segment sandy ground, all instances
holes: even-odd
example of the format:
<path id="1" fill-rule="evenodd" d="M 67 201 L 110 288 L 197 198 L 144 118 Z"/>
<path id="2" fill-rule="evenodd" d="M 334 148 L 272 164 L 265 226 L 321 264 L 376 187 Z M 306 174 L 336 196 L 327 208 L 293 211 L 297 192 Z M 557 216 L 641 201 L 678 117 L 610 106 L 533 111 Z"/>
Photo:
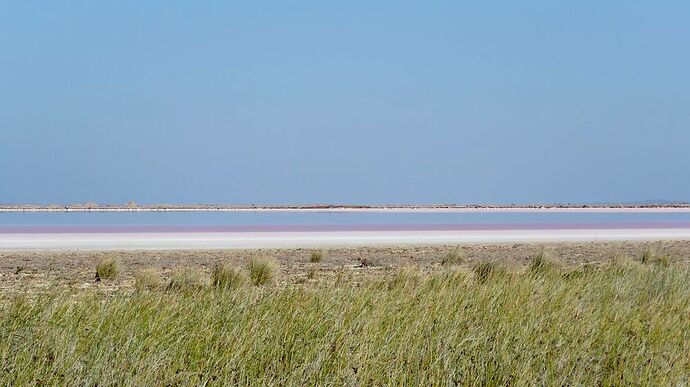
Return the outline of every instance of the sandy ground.
<path id="1" fill-rule="evenodd" d="M 647 249 L 661 255 L 667 255 L 677 262 L 690 263 L 690 240 L 646 242 L 637 241 L 621 242 L 534 243 L 483 244 L 458 246 L 449 245 L 381 247 L 348 247 L 320 249 L 325 257 L 321 263 L 315 264 L 309 262 L 309 255 L 315 249 L 240 249 L 224 250 L 96 251 L 34 251 L 0 252 L 0 293 L 40 292 L 57 288 L 74 290 L 89 289 L 113 290 L 120 288 L 132 288 L 134 284 L 133 273 L 144 268 L 154 268 L 167 278 L 173 269 L 180 266 L 189 266 L 208 274 L 216 262 L 228 262 L 244 267 L 249 257 L 271 257 L 279 263 L 278 283 L 283 285 L 290 284 L 318 282 L 328 283 L 338 276 L 346 275 L 350 280 L 357 281 L 369 276 L 391 275 L 398 268 L 415 265 L 423 270 L 432 270 L 441 266 L 441 258 L 452 251 L 458 251 L 464 258 L 463 266 L 470 266 L 480 260 L 498 260 L 517 269 L 524 267 L 529 258 L 543 249 L 554 258 L 569 266 L 604 262 L 617 255 L 626 255 L 636 259 Z M 105 258 L 116 258 L 120 263 L 122 272 L 116 280 L 97 283 L 94 278 L 96 263 Z M 313 267 L 317 273 L 313 278 L 307 278 L 307 272 Z"/>
<path id="2" fill-rule="evenodd" d="M 122 250 L 205 249 L 306 248 L 335 248 L 342 247 L 440 245 L 476 243 L 514 243 L 559 242 L 617 241 L 690 240 L 690 228 L 655 228 L 653 229 L 564 229 L 542 230 L 464 230 L 402 231 L 272 232 L 225 232 L 207 233 L 195 232 L 173 233 L 90 233 L 0 234 L 0 250 Z"/>

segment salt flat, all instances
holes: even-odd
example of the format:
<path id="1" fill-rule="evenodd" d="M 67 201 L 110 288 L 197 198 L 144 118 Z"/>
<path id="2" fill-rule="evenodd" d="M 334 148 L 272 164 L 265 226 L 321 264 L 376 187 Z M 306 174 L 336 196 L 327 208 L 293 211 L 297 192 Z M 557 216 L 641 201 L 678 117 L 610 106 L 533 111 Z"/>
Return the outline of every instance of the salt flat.
<path id="1" fill-rule="evenodd" d="M 538 230 L 481 230 L 347 231 L 258 232 L 193 232 L 159 233 L 18 233 L 0 234 L 0 250 L 154 250 L 177 249 L 226 249 L 328 247 L 369 246 L 438 245 L 493 243 L 562 242 L 617 241 L 690 240 L 690 228 L 650 228 L 646 229 L 560 229 Z"/>

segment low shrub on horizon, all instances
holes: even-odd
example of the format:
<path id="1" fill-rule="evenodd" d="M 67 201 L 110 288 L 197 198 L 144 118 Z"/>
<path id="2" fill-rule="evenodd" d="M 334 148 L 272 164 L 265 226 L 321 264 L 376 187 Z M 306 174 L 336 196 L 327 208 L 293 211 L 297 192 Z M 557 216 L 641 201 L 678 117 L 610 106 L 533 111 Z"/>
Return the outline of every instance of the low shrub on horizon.
<path id="1" fill-rule="evenodd" d="M 96 268 L 95 281 L 109 280 L 113 280 L 119 275 L 120 271 L 119 262 L 115 259 L 108 258 L 102 260 L 98 262 Z"/>

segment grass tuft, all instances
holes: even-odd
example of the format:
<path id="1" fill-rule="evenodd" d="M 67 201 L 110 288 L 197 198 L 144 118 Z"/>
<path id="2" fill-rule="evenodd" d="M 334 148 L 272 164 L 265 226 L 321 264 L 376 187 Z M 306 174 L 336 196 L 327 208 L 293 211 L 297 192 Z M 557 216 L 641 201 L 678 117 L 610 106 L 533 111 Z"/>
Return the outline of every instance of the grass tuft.
<path id="1" fill-rule="evenodd" d="M 251 282 L 255 286 L 261 286 L 269 283 L 273 281 L 277 270 L 277 263 L 273 260 L 266 258 L 251 258 L 249 261 L 247 266 Z"/>
<path id="2" fill-rule="evenodd" d="M 671 264 L 671 259 L 668 255 L 664 255 L 656 254 L 653 250 L 649 249 L 645 249 L 640 257 L 640 262 L 643 264 L 652 264 L 657 266 L 666 267 Z"/>
<path id="3" fill-rule="evenodd" d="M 654 257 L 654 254 L 652 250 L 650 249 L 645 249 L 642 253 L 640 257 L 640 261 L 644 264 L 651 263 Z"/>
<path id="4" fill-rule="evenodd" d="M 309 266 L 309 267 L 307 270 L 307 277 L 308 279 L 312 279 L 315 278 L 316 274 L 316 267 L 314 266 Z"/>
<path id="5" fill-rule="evenodd" d="M 156 270 L 151 268 L 141 270 L 137 271 L 134 275 L 135 283 L 135 288 L 137 291 L 152 290 L 160 289 L 163 283 L 162 278 Z"/>
<path id="6" fill-rule="evenodd" d="M 206 286 L 206 282 L 202 274 L 198 271 L 192 268 L 186 267 L 181 267 L 174 270 L 166 290 L 172 291 L 187 292 L 194 292 L 203 290 Z"/>
<path id="7" fill-rule="evenodd" d="M 95 281 L 109 280 L 113 280 L 119 275 L 120 271 L 119 262 L 114 259 L 104 259 L 99 262 L 96 267 Z"/>
<path id="8" fill-rule="evenodd" d="M 323 253 L 320 251 L 314 251 L 312 252 L 311 252 L 309 260 L 313 263 L 318 263 L 322 261 L 323 259 Z"/>
<path id="9" fill-rule="evenodd" d="M 463 263 L 465 258 L 463 253 L 460 250 L 456 249 L 449 252 L 441 258 L 441 265 L 446 266 L 459 265 Z"/>
<path id="10" fill-rule="evenodd" d="M 530 258 L 529 265 L 528 263 L 527 270 L 531 275 L 544 275 L 560 273 L 562 268 L 560 264 L 550 257 L 542 249 L 540 252 Z"/>
<path id="11" fill-rule="evenodd" d="M 507 274 L 507 270 L 505 266 L 497 261 L 491 260 L 487 260 L 476 263 L 473 268 L 477 281 L 481 283 L 485 283 L 490 280 L 501 277 L 505 276 Z"/>
<path id="12" fill-rule="evenodd" d="M 211 285 L 215 288 L 221 290 L 226 290 L 236 288 L 242 285 L 246 282 L 246 277 L 239 269 L 228 263 L 217 263 L 213 268 L 211 274 Z"/>

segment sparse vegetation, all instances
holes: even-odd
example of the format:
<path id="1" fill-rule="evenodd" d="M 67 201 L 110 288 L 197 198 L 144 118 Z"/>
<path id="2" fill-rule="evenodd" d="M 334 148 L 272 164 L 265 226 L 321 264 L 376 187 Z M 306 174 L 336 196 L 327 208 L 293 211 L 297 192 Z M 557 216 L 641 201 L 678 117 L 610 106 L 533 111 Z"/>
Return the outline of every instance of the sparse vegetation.
<path id="1" fill-rule="evenodd" d="M 217 263 L 213 268 L 211 275 L 211 283 L 214 288 L 224 290 L 235 288 L 242 285 L 246 282 L 246 276 L 237 268 L 228 263 Z"/>
<path id="2" fill-rule="evenodd" d="M 531 257 L 527 269 L 528 272 L 533 275 L 545 275 L 557 273 L 561 273 L 562 269 L 561 265 L 552 258 L 547 255 L 542 249 L 540 252 Z"/>
<path id="3" fill-rule="evenodd" d="M 644 264 L 651 264 L 663 266 L 668 266 L 671 262 L 671 258 L 667 255 L 656 254 L 653 250 L 649 249 L 645 249 L 642 254 L 640 258 L 640 262 Z"/>
<path id="4" fill-rule="evenodd" d="M 640 260 L 643 264 L 650 263 L 652 260 L 654 256 L 654 255 L 653 251 L 650 249 L 645 249 L 642 253 L 640 259 Z"/>
<path id="5" fill-rule="evenodd" d="M 119 262 L 114 259 L 103 259 L 97 264 L 96 269 L 95 281 L 109 280 L 113 280 L 119 275 L 120 271 Z"/>
<path id="6" fill-rule="evenodd" d="M 312 279 L 315 278 L 316 274 L 316 267 L 310 265 L 307 271 L 307 277 L 308 279 Z"/>
<path id="7" fill-rule="evenodd" d="M 167 287 L 167 290 L 183 292 L 195 292 L 203 290 L 206 286 L 206 281 L 201 273 L 193 268 L 189 267 L 181 267 L 174 270 Z"/>
<path id="8" fill-rule="evenodd" d="M 135 284 L 135 289 L 139 291 L 160 289 L 162 287 L 163 281 L 161 276 L 155 269 L 149 268 L 138 271 L 134 274 Z"/>
<path id="9" fill-rule="evenodd" d="M 494 279 L 498 277 L 502 277 L 508 273 L 507 268 L 500 263 L 494 260 L 488 260 L 486 261 L 478 262 L 473 266 L 473 270 L 476 278 L 480 283 L 484 283 L 490 280 Z"/>
<path id="10" fill-rule="evenodd" d="M 388 284 L 388 288 L 391 289 L 402 287 L 415 286 L 422 280 L 422 276 L 420 270 L 414 267 L 405 267 L 398 270 Z"/>
<path id="11" fill-rule="evenodd" d="M 428 273 L 405 267 L 387 279 L 370 279 L 358 284 L 342 282 L 337 286 L 238 287 L 234 292 L 218 292 L 204 286 L 199 272 L 180 268 L 173 273 L 174 288 L 197 288 L 195 293 L 155 291 L 104 295 L 96 291 L 76 295 L 57 292 L 29 297 L 0 295 L 0 377 L 7 385 L 201 385 L 218 384 L 301 385 L 636 385 L 686 385 L 690 371 L 690 286 L 690 270 L 687 265 L 644 265 L 637 262 L 607 264 L 587 267 L 565 280 L 559 275 L 534 276 L 530 270 L 507 273 L 497 261 L 483 261 L 468 271 L 460 267 Z M 255 267 L 266 267 L 265 262 L 254 262 Z"/>
<path id="12" fill-rule="evenodd" d="M 310 255 L 310 262 L 314 263 L 318 263 L 322 261 L 323 259 L 323 253 L 320 251 L 312 251 Z"/>
<path id="13" fill-rule="evenodd" d="M 451 251 L 444 255 L 441 259 L 441 265 L 446 266 L 459 265 L 464 262 L 464 254 L 460 250 L 456 249 Z"/>
<path id="14" fill-rule="evenodd" d="M 277 263 L 273 260 L 266 258 L 251 258 L 247 265 L 252 285 L 259 286 L 267 284 L 273 281 L 277 267 Z"/>

